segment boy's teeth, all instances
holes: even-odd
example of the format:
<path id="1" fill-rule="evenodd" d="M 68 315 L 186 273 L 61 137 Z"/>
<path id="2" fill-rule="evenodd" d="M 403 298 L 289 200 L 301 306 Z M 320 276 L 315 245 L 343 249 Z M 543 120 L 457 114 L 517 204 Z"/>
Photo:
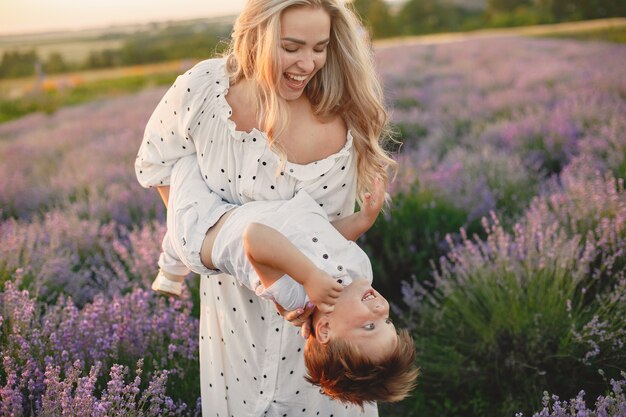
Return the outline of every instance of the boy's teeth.
<path id="1" fill-rule="evenodd" d="M 373 295 L 375 294 L 370 293 L 362 299 L 365 301 L 367 301 L 377 298 Z"/>

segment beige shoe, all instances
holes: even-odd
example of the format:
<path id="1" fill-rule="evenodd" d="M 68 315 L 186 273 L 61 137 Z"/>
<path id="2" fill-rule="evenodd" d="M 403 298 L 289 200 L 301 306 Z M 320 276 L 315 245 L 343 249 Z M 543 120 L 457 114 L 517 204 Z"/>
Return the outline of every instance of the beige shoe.
<path id="1" fill-rule="evenodd" d="M 175 281 L 169 278 L 177 278 L 179 277 L 172 276 L 168 277 L 169 274 L 163 272 L 160 269 L 157 276 L 154 280 L 151 287 L 153 290 L 165 295 L 170 295 L 178 297 L 182 294 L 182 281 L 183 277 L 180 277 L 181 281 Z"/>

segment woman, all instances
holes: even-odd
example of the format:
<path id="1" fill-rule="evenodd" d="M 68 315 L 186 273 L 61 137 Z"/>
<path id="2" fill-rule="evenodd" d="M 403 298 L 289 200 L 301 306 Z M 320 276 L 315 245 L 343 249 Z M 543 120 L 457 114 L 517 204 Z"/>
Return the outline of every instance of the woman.
<path id="1" fill-rule="evenodd" d="M 354 211 L 354 203 L 378 177 L 387 182 L 390 168 L 396 167 L 378 144 L 387 122 L 381 91 L 366 45 L 358 38 L 357 19 L 337 0 L 249 0 L 235 24 L 231 48 L 226 58 L 203 61 L 178 79 L 163 98 L 149 121 L 136 163 L 137 175 L 142 186 L 157 186 L 167 202 L 170 168 L 181 157 L 195 153 L 207 186 L 225 200 L 237 204 L 255 200 L 290 199 L 298 190 L 306 190 L 326 211 L 331 219 L 340 220 Z M 184 209 L 190 223 L 198 222 L 202 225 L 194 231 L 175 237 L 196 259 L 196 270 L 203 272 L 200 286 L 201 304 L 200 355 L 203 416 L 342 416 L 361 415 L 360 409 L 333 402 L 304 380 L 303 344 L 299 329 L 284 322 L 272 303 L 256 298 L 252 292 L 236 285 L 235 278 L 208 269 L 200 262 L 200 250 L 206 231 L 224 214 L 215 208 L 215 200 L 198 195 Z M 286 315 L 297 327 L 307 320 L 310 310 Z M 368 405 L 362 415 L 376 416 L 376 405 Z"/>

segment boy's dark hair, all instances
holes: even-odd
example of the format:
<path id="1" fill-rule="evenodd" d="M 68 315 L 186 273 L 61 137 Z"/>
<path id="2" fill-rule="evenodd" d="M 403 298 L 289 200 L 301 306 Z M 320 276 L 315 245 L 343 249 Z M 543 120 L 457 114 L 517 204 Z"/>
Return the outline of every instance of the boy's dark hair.
<path id="1" fill-rule="evenodd" d="M 307 340 L 304 355 L 305 363 L 308 373 L 305 379 L 313 384 L 321 387 L 321 391 L 332 398 L 345 403 L 352 403 L 363 407 L 363 403 L 376 401 L 393 402 L 399 401 L 406 397 L 415 386 L 415 381 L 419 371 L 414 364 L 416 353 L 412 338 L 406 329 L 398 331 L 396 347 L 384 356 L 382 360 L 375 362 L 360 353 L 356 346 L 345 340 L 331 340 L 326 344 L 320 344 L 312 334 Z"/>

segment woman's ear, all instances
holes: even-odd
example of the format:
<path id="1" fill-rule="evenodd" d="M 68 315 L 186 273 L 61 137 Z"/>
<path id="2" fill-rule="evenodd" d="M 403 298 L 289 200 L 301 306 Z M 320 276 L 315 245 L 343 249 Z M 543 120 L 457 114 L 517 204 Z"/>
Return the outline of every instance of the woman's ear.
<path id="1" fill-rule="evenodd" d="M 327 344 L 330 340 L 330 327 L 329 320 L 327 316 L 322 316 L 317 322 L 315 326 L 315 336 L 318 342 L 322 344 Z"/>

